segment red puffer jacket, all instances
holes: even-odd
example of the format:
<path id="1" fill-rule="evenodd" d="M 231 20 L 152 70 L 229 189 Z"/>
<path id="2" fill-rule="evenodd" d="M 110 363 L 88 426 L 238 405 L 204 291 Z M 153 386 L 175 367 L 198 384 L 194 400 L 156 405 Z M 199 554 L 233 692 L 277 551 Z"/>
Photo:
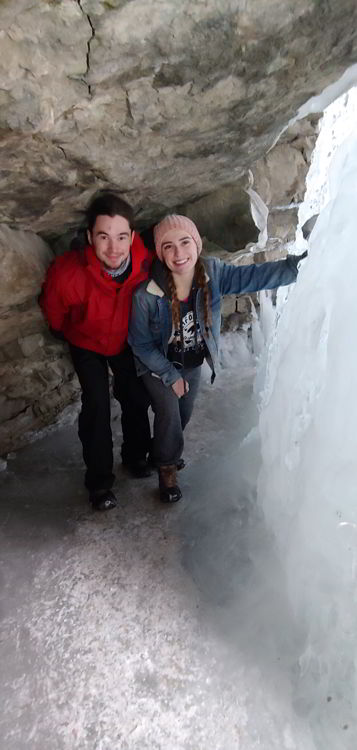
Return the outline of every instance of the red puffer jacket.
<path id="1" fill-rule="evenodd" d="M 75 345 L 108 356 L 118 354 L 126 345 L 133 293 L 138 284 L 147 279 L 152 259 L 151 253 L 146 249 L 140 238 L 135 232 L 131 251 L 132 259 L 132 272 L 122 284 L 118 283 L 105 272 L 92 247 L 88 246 L 83 252 L 76 250 L 67 252 L 57 258 L 49 268 L 42 290 L 39 301 L 42 310 L 51 328 L 62 332 L 66 340 Z"/>

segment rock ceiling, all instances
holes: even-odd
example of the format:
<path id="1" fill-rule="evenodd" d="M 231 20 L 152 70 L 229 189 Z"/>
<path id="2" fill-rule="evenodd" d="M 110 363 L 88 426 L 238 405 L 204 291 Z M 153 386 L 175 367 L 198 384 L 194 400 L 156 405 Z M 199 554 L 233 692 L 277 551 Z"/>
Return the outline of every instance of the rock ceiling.
<path id="1" fill-rule="evenodd" d="M 0 221 L 49 236 L 74 225 L 87 198 L 97 187 L 114 186 L 134 205 L 143 224 L 160 216 L 168 208 L 192 201 L 224 185 L 232 184 L 266 151 L 300 105 L 338 77 L 357 57 L 357 7 L 354 0 L 299 0 L 91 0 L 2 0 L 0 7 L 0 148 L 1 154 Z"/>

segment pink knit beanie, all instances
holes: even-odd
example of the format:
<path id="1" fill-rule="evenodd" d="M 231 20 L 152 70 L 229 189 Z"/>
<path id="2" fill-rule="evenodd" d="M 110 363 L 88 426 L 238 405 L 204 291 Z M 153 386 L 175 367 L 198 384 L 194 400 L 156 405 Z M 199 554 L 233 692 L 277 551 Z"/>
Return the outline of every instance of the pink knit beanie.
<path id="1" fill-rule="evenodd" d="M 188 217 L 173 214 L 166 217 L 154 227 L 154 236 L 156 251 L 158 258 L 162 261 L 162 252 L 161 247 L 165 236 L 171 229 L 181 229 L 192 237 L 196 244 L 199 256 L 202 250 L 202 240 L 195 224 Z"/>

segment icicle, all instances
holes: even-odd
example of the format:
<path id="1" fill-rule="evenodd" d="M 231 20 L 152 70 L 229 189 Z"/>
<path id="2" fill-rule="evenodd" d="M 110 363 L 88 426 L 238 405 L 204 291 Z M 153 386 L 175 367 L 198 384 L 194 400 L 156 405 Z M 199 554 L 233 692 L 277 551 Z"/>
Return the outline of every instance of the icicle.
<path id="1" fill-rule="evenodd" d="M 249 187 L 244 191 L 249 195 L 250 201 L 250 209 L 253 220 L 256 226 L 259 230 L 259 234 L 257 242 L 251 248 L 251 252 L 260 251 L 266 247 L 268 236 L 267 224 L 269 212 L 269 209 L 257 192 L 253 189 L 254 179 L 250 169 L 248 173 L 249 183 Z"/>

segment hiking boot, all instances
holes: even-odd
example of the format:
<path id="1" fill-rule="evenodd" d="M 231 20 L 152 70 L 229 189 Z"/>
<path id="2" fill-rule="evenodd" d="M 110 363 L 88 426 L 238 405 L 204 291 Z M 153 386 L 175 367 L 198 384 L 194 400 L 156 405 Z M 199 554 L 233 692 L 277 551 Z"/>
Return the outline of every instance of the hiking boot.
<path id="1" fill-rule="evenodd" d="M 110 490 L 99 490 L 97 491 L 91 491 L 89 496 L 89 500 L 92 505 L 93 509 L 99 511 L 105 511 L 113 508 L 117 506 L 117 501 L 114 493 Z"/>
<path id="2" fill-rule="evenodd" d="M 143 478 L 151 476 L 152 472 L 149 464 L 147 460 L 143 458 L 144 459 L 139 459 L 135 461 L 128 462 L 122 461 L 123 465 L 131 475 L 135 478 Z"/>
<path id="3" fill-rule="evenodd" d="M 185 466 L 185 460 L 182 458 L 180 458 L 177 462 L 176 467 L 177 471 L 178 471 L 182 470 Z M 149 454 L 148 461 L 149 466 L 156 468 L 156 464 L 154 459 L 151 454 Z"/>
<path id="4" fill-rule="evenodd" d="M 159 481 L 160 501 L 167 503 L 174 503 L 181 499 L 182 495 L 181 491 L 177 483 L 177 469 L 175 464 L 171 465 L 158 467 L 159 477 Z"/>

